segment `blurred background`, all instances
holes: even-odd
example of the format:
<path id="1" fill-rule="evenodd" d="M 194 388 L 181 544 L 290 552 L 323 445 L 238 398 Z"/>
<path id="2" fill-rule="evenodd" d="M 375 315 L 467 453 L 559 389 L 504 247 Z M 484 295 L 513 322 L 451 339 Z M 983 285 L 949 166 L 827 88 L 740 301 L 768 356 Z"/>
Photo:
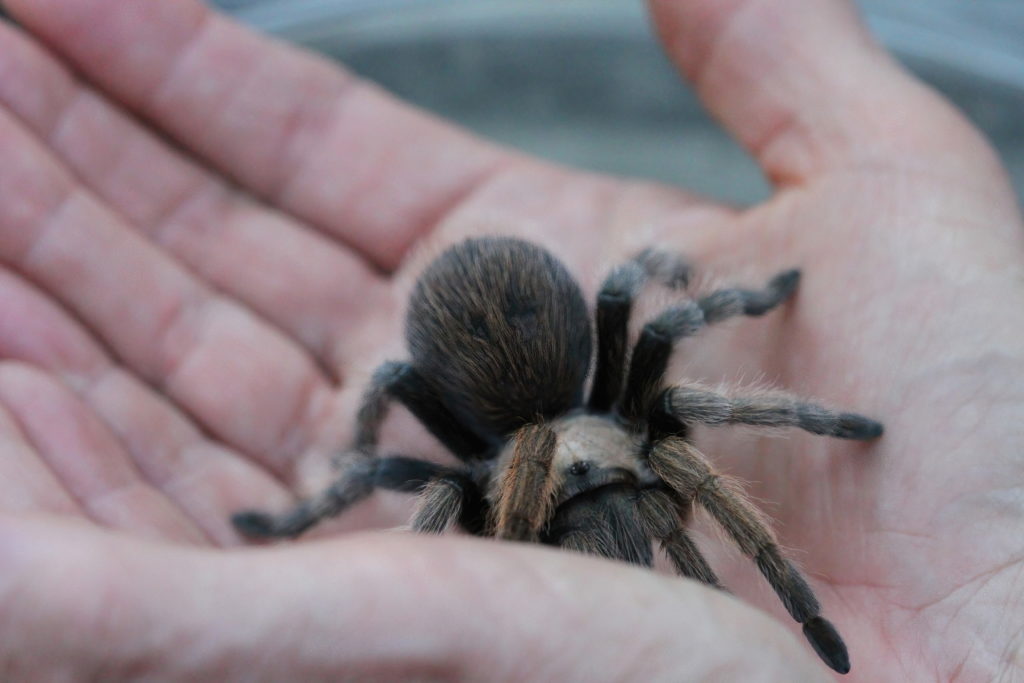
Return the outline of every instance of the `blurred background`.
<path id="1" fill-rule="evenodd" d="M 640 176 L 689 187 L 722 200 L 746 204 L 764 198 L 770 190 L 751 161 L 709 120 L 658 48 L 640 0 L 278 0 L 215 0 L 215 4 L 259 29 L 325 53 L 405 99 L 455 121 L 480 134 L 549 159 L 614 174 Z M 1024 198 L 1024 2 L 1007 0 L 863 0 L 859 3 L 872 30 L 909 68 L 953 100 L 994 142 L 1013 178 L 1019 197 Z"/>

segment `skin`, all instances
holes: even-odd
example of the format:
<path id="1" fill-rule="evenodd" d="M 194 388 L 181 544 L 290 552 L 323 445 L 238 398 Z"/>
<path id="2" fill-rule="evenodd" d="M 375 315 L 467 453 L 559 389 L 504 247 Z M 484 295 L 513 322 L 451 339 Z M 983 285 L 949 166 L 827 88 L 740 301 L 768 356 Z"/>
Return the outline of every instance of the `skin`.
<path id="1" fill-rule="evenodd" d="M 795 300 L 765 319 L 737 322 L 684 343 L 677 376 L 715 381 L 756 378 L 885 420 L 887 434 L 874 445 L 854 444 L 800 434 L 771 440 L 723 428 L 697 431 L 697 443 L 721 468 L 750 482 L 850 646 L 853 680 L 1010 680 L 1024 674 L 1021 623 L 1024 414 L 1024 233 L 1013 193 L 990 147 L 949 105 L 901 71 L 870 39 L 841 0 L 700 0 L 650 3 L 668 53 L 722 123 L 757 158 L 778 189 L 767 203 L 741 211 L 673 189 L 562 169 L 482 142 L 411 109 L 327 63 L 258 37 L 186 0 L 5 0 L 23 29 L 0 26 L 0 676 L 45 679 L 447 678 L 598 680 L 815 680 L 829 677 L 746 562 L 705 538 L 713 565 L 740 600 L 679 579 L 542 548 L 459 538 L 427 539 L 383 532 L 330 533 L 394 525 L 409 511 L 405 501 L 380 495 L 310 542 L 245 549 L 226 523 L 230 512 L 248 507 L 284 508 L 296 491 L 323 486 L 328 455 L 347 441 L 358 393 L 378 360 L 400 356 L 402 306 L 415 274 L 435 251 L 468 234 L 498 232 L 532 238 L 556 251 L 591 295 L 609 266 L 652 244 L 687 251 L 700 266 L 753 283 L 794 264 L 805 268 Z M 405 417 L 396 415 L 384 437 L 393 450 L 436 456 L 439 448 Z"/>

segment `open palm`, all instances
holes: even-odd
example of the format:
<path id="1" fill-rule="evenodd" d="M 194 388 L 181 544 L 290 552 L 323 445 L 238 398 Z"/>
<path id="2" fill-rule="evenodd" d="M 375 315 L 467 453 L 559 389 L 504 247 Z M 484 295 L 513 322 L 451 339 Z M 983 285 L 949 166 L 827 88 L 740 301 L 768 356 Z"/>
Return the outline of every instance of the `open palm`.
<path id="1" fill-rule="evenodd" d="M 713 380 L 756 377 L 885 421 L 887 436 L 869 447 L 802 435 L 777 440 L 702 429 L 697 443 L 765 503 L 850 646 L 854 676 L 864 679 L 982 679 L 1021 668 L 1022 485 L 1024 235 L 1012 192 L 989 148 L 948 106 L 897 69 L 862 32 L 845 3 L 783 0 L 652 2 L 667 49 L 713 111 L 759 160 L 779 189 L 771 201 L 743 212 L 668 188 L 568 171 L 488 145 L 407 108 L 327 63 L 248 33 L 190 0 L 125 4 L 110 0 L 5 0 L 25 30 L 0 26 L 0 611 L 0 670 L 25 675 L 49 671 L 114 676 L 296 677 L 701 678 L 713 673 L 792 680 L 825 675 L 744 560 L 715 552 L 715 565 L 738 594 L 781 617 L 779 623 L 699 585 L 565 553 L 462 539 L 423 539 L 380 533 L 253 550 L 212 550 L 240 544 L 227 519 L 241 507 L 285 508 L 295 493 L 323 485 L 331 454 L 347 442 L 358 395 L 377 362 L 402 356 L 403 302 L 417 271 L 440 248 L 472 233 L 518 234 L 552 248 L 592 294 L 608 267 L 649 245 L 679 250 L 719 277 L 754 283 L 786 266 L 804 266 L 798 298 L 772 316 L 706 332 L 682 346 L 676 374 Z M 403 501 L 381 496 L 341 520 L 340 528 L 392 525 L 402 520 Z M 397 451 L 439 456 L 439 447 L 412 421 L 397 415 L 384 440 Z"/>

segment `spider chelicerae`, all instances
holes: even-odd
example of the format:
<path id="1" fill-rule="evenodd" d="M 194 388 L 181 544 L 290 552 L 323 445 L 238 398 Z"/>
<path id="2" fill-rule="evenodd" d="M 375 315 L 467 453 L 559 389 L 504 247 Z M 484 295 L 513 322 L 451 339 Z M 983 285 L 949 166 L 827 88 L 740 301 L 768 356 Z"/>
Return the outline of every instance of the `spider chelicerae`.
<path id="1" fill-rule="evenodd" d="M 881 436 L 882 425 L 861 415 L 837 412 L 781 394 L 729 397 L 695 384 L 667 385 L 664 375 L 675 344 L 710 324 L 740 315 L 759 316 L 778 306 L 795 291 L 800 271 L 782 271 L 760 289 L 725 288 L 671 306 L 645 324 L 628 354 L 628 324 L 635 299 L 648 281 L 685 291 L 691 268 L 678 256 L 650 249 L 612 271 L 602 283 L 596 305 L 597 354 L 590 393 L 583 397 L 592 359 L 592 324 L 580 288 L 562 264 L 545 249 L 515 238 L 490 237 L 465 240 L 442 253 L 421 275 L 411 297 L 405 331 L 412 361 L 384 363 L 374 374 L 357 416 L 356 436 L 331 487 L 280 516 L 249 510 L 232 517 L 237 530 L 251 537 L 295 537 L 325 517 L 337 515 L 378 488 L 419 493 L 412 529 L 436 534 L 457 526 L 473 534 L 548 544 L 647 566 L 653 563 L 652 543 L 657 540 L 679 574 L 719 588 L 719 580 L 685 529 L 694 505 L 702 506 L 759 569 L 823 660 L 841 674 L 849 670 L 847 649 L 833 625 L 821 616 L 818 601 L 800 572 L 782 553 L 768 524 L 733 479 L 718 472 L 687 436 L 691 424 L 738 424 L 797 427 L 824 436 L 866 440 Z M 392 400 L 402 403 L 462 464 L 456 467 L 376 452 L 380 427 Z"/>

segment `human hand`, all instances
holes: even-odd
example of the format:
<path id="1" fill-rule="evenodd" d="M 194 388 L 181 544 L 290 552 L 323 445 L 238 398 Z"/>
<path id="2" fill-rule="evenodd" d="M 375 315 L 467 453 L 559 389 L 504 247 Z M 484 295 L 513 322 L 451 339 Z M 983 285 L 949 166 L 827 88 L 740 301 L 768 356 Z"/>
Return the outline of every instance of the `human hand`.
<path id="1" fill-rule="evenodd" d="M 697 433 L 701 447 L 765 501 L 851 649 L 854 678 L 988 678 L 1018 670 L 1021 458 L 1020 333 L 1024 326 L 1021 226 L 1012 194 L 989 148 L 947 106 L 899 71 L 861 32 L 846 6 L 837 2 L 655 3 L 652 10 L 669 50 L 715 114 L 755 155 L 779 189 L 765 204 L 740 212 L 668 188 L 574 173 L 487 145 L 414 112 L 324 63 L 258 38 L 189 2 L 119 3 L 109 0 L 6 0 L 8 9 L 34 37 L 0 30 L 0 357 L 3 451 L 0 461 L 0 661 L 11 676 L 278 678 L 392 677 L 700 679 L 725 672 L 736 679 L 804 680 L 825 674 L 744 559 L 714 555 L 715 568 L 740 596 L 781 617 L 776 622 L 739 602 L 692 583 L 569 554 L 458 538 L 430 539 L 375 533 L 260 549 L 241 549 L 226 520 L 238 508 L 287 506 L 292 488 L 317 488 L 330 453 L 346 442 L 362 380 L 382 357 L 400 354 L 401 309 L 410 281 L 433 249 L 481 231 L 519 234 L 553 248 L 592 293 L 608 266 L 651 244 L 677 249 L 725 274 L 805 266 L 801 292 L 784 313 L 707 332 L 683 347 L 687 375 L 715 379 L 764 374 L 782 386 L 884 419 L 888 433 L 870 449 L 809 436 L 754 441 L 707 430 Z M 400 503 L 379 497 L 334 527 L 380 526 L 401 519 Z M 399 421 L 385 438 L 405 453 L 423 453 L 424 432 Z"/>

